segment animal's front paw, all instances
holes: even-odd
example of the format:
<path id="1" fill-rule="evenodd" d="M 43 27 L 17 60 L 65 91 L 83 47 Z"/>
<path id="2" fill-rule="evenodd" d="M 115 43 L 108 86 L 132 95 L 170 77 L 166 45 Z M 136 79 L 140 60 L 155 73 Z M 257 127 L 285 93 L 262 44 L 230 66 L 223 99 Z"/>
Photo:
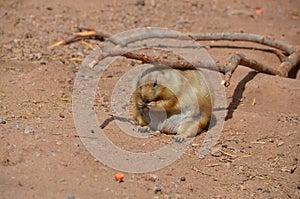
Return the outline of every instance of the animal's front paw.
<path id="1" fill-rule="evenodd" d="M 151 101 L 153 102 L 149 102 L 147 105 L 147 108 L 150 109 L 151 109 L 157 106 L 157 103 L 155 101 Z"/>
<path id="2" fill-rule="evenodd" d="M 171 140 L 171 142 L 174 142 L 181 143 L 185 140 L 186 136 L 184 135 L 178 135 L 174 136 Z"/>
<path id="3" fill-rule="evenodd" d="M 153 131 L 149 128 L 151 127 L 145 126 L 141 126 L 143 127 L 139 127 L 138 130 L 140 133 L 150 133 Z"/>

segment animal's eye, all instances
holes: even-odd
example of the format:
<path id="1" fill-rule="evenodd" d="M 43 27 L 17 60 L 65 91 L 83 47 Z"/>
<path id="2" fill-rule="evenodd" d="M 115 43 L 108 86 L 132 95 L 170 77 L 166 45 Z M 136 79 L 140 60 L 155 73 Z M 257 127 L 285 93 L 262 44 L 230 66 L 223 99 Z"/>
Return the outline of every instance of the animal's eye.
<path id="1" fill-rule="evenodd" d="M 156 79 L 153 85 L 153 87 L 156 87 L 157 85 L 157 81 Z"/>

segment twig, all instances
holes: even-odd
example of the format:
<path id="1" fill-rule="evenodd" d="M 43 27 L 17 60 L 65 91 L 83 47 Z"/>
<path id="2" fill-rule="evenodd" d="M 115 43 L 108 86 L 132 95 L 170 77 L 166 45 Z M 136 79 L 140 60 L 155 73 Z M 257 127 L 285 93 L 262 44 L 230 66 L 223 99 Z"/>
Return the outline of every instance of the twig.
<path id="1" fill-rule="evenodd" d="M 96 39 L 102 41 L 103 41 L 107 38 L 111 37 L 112 35 L 109 33 L 105 31 L 96 30 L 88 28 L 80 27 L 78 27 L 78 31 L 80 32 L 71 33 L 74 35 L 68 38 L 69 39 L 59 41 L 53 44 L 48 47 L 50 49 L 52 49 L 58 46 L 63 45 L 69 44 L 86 38 L 89 39 Z"/>
<path id="2" fill-rule="evenodd" d="M 193 166 L 192 169 L 193 170 L 197 172 L 202 174 L 203 175 L 210 176 L 211 177 L 214 175 L 208 174 L 203 172 L 195 166 Z"/>
<path id="3" fill-rule="evenodd" d="M 224 85 L 226 86 L 226 87 L 230 85 L 230 80 L 232 76 L 232 75 L 238 66 L 238 65 L 242 65 L 253 69 L 260 72 L 272 75 L 280 75 L 280 73 L 279 71 L 265 65 L 256 61 L 256 60 L 246 58 L 245 55 L 236 53 L 230 59 L 226 65 L 225 63 L 225 67 L 224 67 L 226 71 L 222 71 L 225 75 Z"/>

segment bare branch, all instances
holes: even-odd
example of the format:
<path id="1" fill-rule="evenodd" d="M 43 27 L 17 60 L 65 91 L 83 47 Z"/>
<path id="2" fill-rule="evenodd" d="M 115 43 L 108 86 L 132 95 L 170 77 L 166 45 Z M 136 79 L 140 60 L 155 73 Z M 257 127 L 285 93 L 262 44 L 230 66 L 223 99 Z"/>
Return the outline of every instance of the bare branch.
<path id="1" fill-rule="evenodd" d="M 226 87 L 230 85 L 230 80 L 232 76 L 232 75 L 238 66 L 238 65 L 242 65 L 253 69 L 259 72 L 260 72 L 272 75 L 278 75 L 279 73 L 280 72 L 276 70 L 266 66 L 261 63 L 259 63 L 255 60 L 246 58 L 245 55 L 236 53 L 230 59 L 227 65 L 226 63 L 224 68 L 226 69 L 225 73 L 225 77 L 224 84 Z"/>
<path id="2" fill-rule="evenodd" d="M 300 64 L 300 46 L 297 46 L 295 52 L 290 55 L 285 61 L 281 63 L 278 70 L 279 70 L 279 75 L 284 76 L 282 77 L 287 77 L 289 76 L 289 72 L 293 70 L 296 66 Z"/>
<path id="3" fill-rule="evenodd" d="M 257 43 L 268 46 L 287 52 L 288 54 L 292 54 L 295 50 L 295 47 L 281 41 L 277 41 L 273 39 L 266 37 L 254 34 L 244 33 L 209 33 L 205 34 L 189 34 L 189 36 L 193 39 L 197 41 L 205 41 L 212 40 L 217 41 L 221 40 L 236 41 L 244 41 Z"/>
<path id="4" fill-rule="evenodd" d="M 129 52 L 122 55 L 123 56 L 127 58 L 139 60 L 143 62 L 144 63 L 148 63 L 156 65 L 157 64 L 161 65 L 168 66 L 175 69 L 195 69 L 195 66 L 191 63 L 188 62 L 180 57 L 170 53 L 169 52 L 156 49 L 156 53 L 154 53 L 159 55 L 152 55 L 134 52 Z M 176 57 L 176 58 L 171 59 L 171 56 Z M 162 53 L 165 55 L 161 56 L 161 54 Z"/>
<path id="5" fill-rule="evenodd" d="M 258 35 L 254 34 L 244 33 L 217 33 L 195 34 L 187 34 L 176 32 L 171 32 L 167 30 L 163 33 L 161 29 L 159 29 L 148 27 L 140 30 L 135 38 L 132 37 L 127 40 L 118 41 L 118 38 L 112 38 L 112 34 L 105 31 L 92 29 L 93 28 L 78 27 L 79 33 L 73 33 L 75 37 L 68 39 L 60 44 L 66 44 L 77 41 L 77 39 L 90 38 L 96 37 L 106 39 L 108 39 L 115 44 L 118 44 L 122 46 L 128 45 L 130 43 L 142 40 L 153 38 L 171 38 L 181 40 L 209 41 L 217 41 L 221 40 L 236 41 L 244 41 L 257 43 L 268 46 L 287 52 L 289 55 L 295 52 L 296 48 L 286 43 L 281 41 L 277 41 L 268 37 Z"/>
<path id="6" fill-rule="evenodd" d="M 50 49 L 52 49 L 58 46 L 73 43 L 83 39 L 97 39 L 101 41 L 103 41 L 108 38 L 112 36 L 111 34 L 105 31 L 96 30 L 82 27 L 78 27 L 79 32 L 71 33 L 74 35 L 68 38 L 69 39 L 59 41 L 53 44 L 48 47 Z"/>
<path id="7" fill-rule="evenodd" d="M 223 65 L 217 64 L 219 65 L 210 66 L 202 65 L 199 63 L 190 63 L 183 59 L 179 57 L 174 59 L 177 55 L 172 54 L 172 52 L 169 52 L 167 58 L 166 56 L 152 55 L 134 52 L 130 52 L 122 55 L 122 56 L 133 59 L 139 60 L 145 63 L 158 64 L 168 66 L 175 69 L 188 69 L 203 68 L 219 72 L 224 74 L 225 76 L 223 83 L 226 87 L 230 85 L 230 80 L 232 76 L 238 65 L 242 65 L 253 69 L 259 72 L 268 74 L 273 75 L 278 75 L 280 74 L 278 70 L 269 67 L 263 64 L 258 62 L 255 60 L 246 58 L 244 54 L 234 54 L 229 60 L 227 64 Z M 156 54 L 157 53 L 161 55 L 160 51 L 156 50 Z M 173 56 L 173 59 L 170 57 Z M 161 51 L 165 53 L 167 52 Z"/>
<path id="8" fill-rule="evenodd" d="M 290 72 L 300 64 L 300 46 L 295 47 L 284 42 L 274 40 L 268 37 L 253 34 L 241 33 L 218 33 L 196 34 L 186 34 L 178 32 L 149 27 L 147 28 L 141 29 L 133 36 L 126 39 L 120 39 L 105 31 L 98 31 L 90 28 L 78 27 L 79 32 L 73 34 L 73 36 L 66 40 L 62 40 L 48 47 L 51 49 L 60 45 L 68 44 L 85 38 L 98 39 L 102 40 L 106 39 L 116 46 L 109 49 L 105 49 L 100 46 L 100 52 L 94 60 L 88 65 L 92 68 L 100 61 L 109 56 L 124 56 L 124 57 L 141 61 L 145 63 L 158 64 L 168 66 L 177 69 L 186 69 L 205 68 L 211 70 L 217 71 L 225 75 L 224 85 L 227 86 L 230 84 L 230 78 L 239 64 L 253 69 L 259 72 L 274 75 L 279 75 L 284 77 L 288 77 Z M 267 49 L 268 51 L 273 53 L 279 57 L 281 64 L 276 68 L 272 68 L 259 63 L 255 60 L 246 58 L 245 55 L 239 54 L 235 54 L 230 58 L 228 63 L 224 65 L 213 65 L 209 66 L 199 63 L 190 63 L 174 54 L 170 52 L 156 50 L 156 54 L 152 55 L 147 52 L 136 51 L 132 52 L 128 52 L 123 47 L 131 43 L 151 38 L 184 40 L 207 41 L 216 40 L 241 41 L 252 42 L 268 46 L 275 49 Z M 168 55 L 161 56 L 166 53 Z M 290 55 L 287 57 L 284 55 Z"/>

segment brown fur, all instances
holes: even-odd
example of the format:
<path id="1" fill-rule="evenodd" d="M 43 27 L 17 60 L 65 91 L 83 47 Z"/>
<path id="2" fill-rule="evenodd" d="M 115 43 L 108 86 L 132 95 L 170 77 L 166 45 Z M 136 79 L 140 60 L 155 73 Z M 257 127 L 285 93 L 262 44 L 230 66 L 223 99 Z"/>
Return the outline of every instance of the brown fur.
<path id="1" fill-rule="evenodd" d="M 208 86 L 205 81 L 203 75 L 197 70 L 176 70 L 160 66 L 153 66 L 146 70 L 136 82 L 133 98 L 135 105 L 133 118 L 136 120 L 137 124 L 141 126 L 141 131 L 158 130 L 164 133 L 175 134 L 175 141 L 181 142 L 188 137 L 193 137 L 205 129 L 210 120 L 212 112 L 212 98 Z"/>

